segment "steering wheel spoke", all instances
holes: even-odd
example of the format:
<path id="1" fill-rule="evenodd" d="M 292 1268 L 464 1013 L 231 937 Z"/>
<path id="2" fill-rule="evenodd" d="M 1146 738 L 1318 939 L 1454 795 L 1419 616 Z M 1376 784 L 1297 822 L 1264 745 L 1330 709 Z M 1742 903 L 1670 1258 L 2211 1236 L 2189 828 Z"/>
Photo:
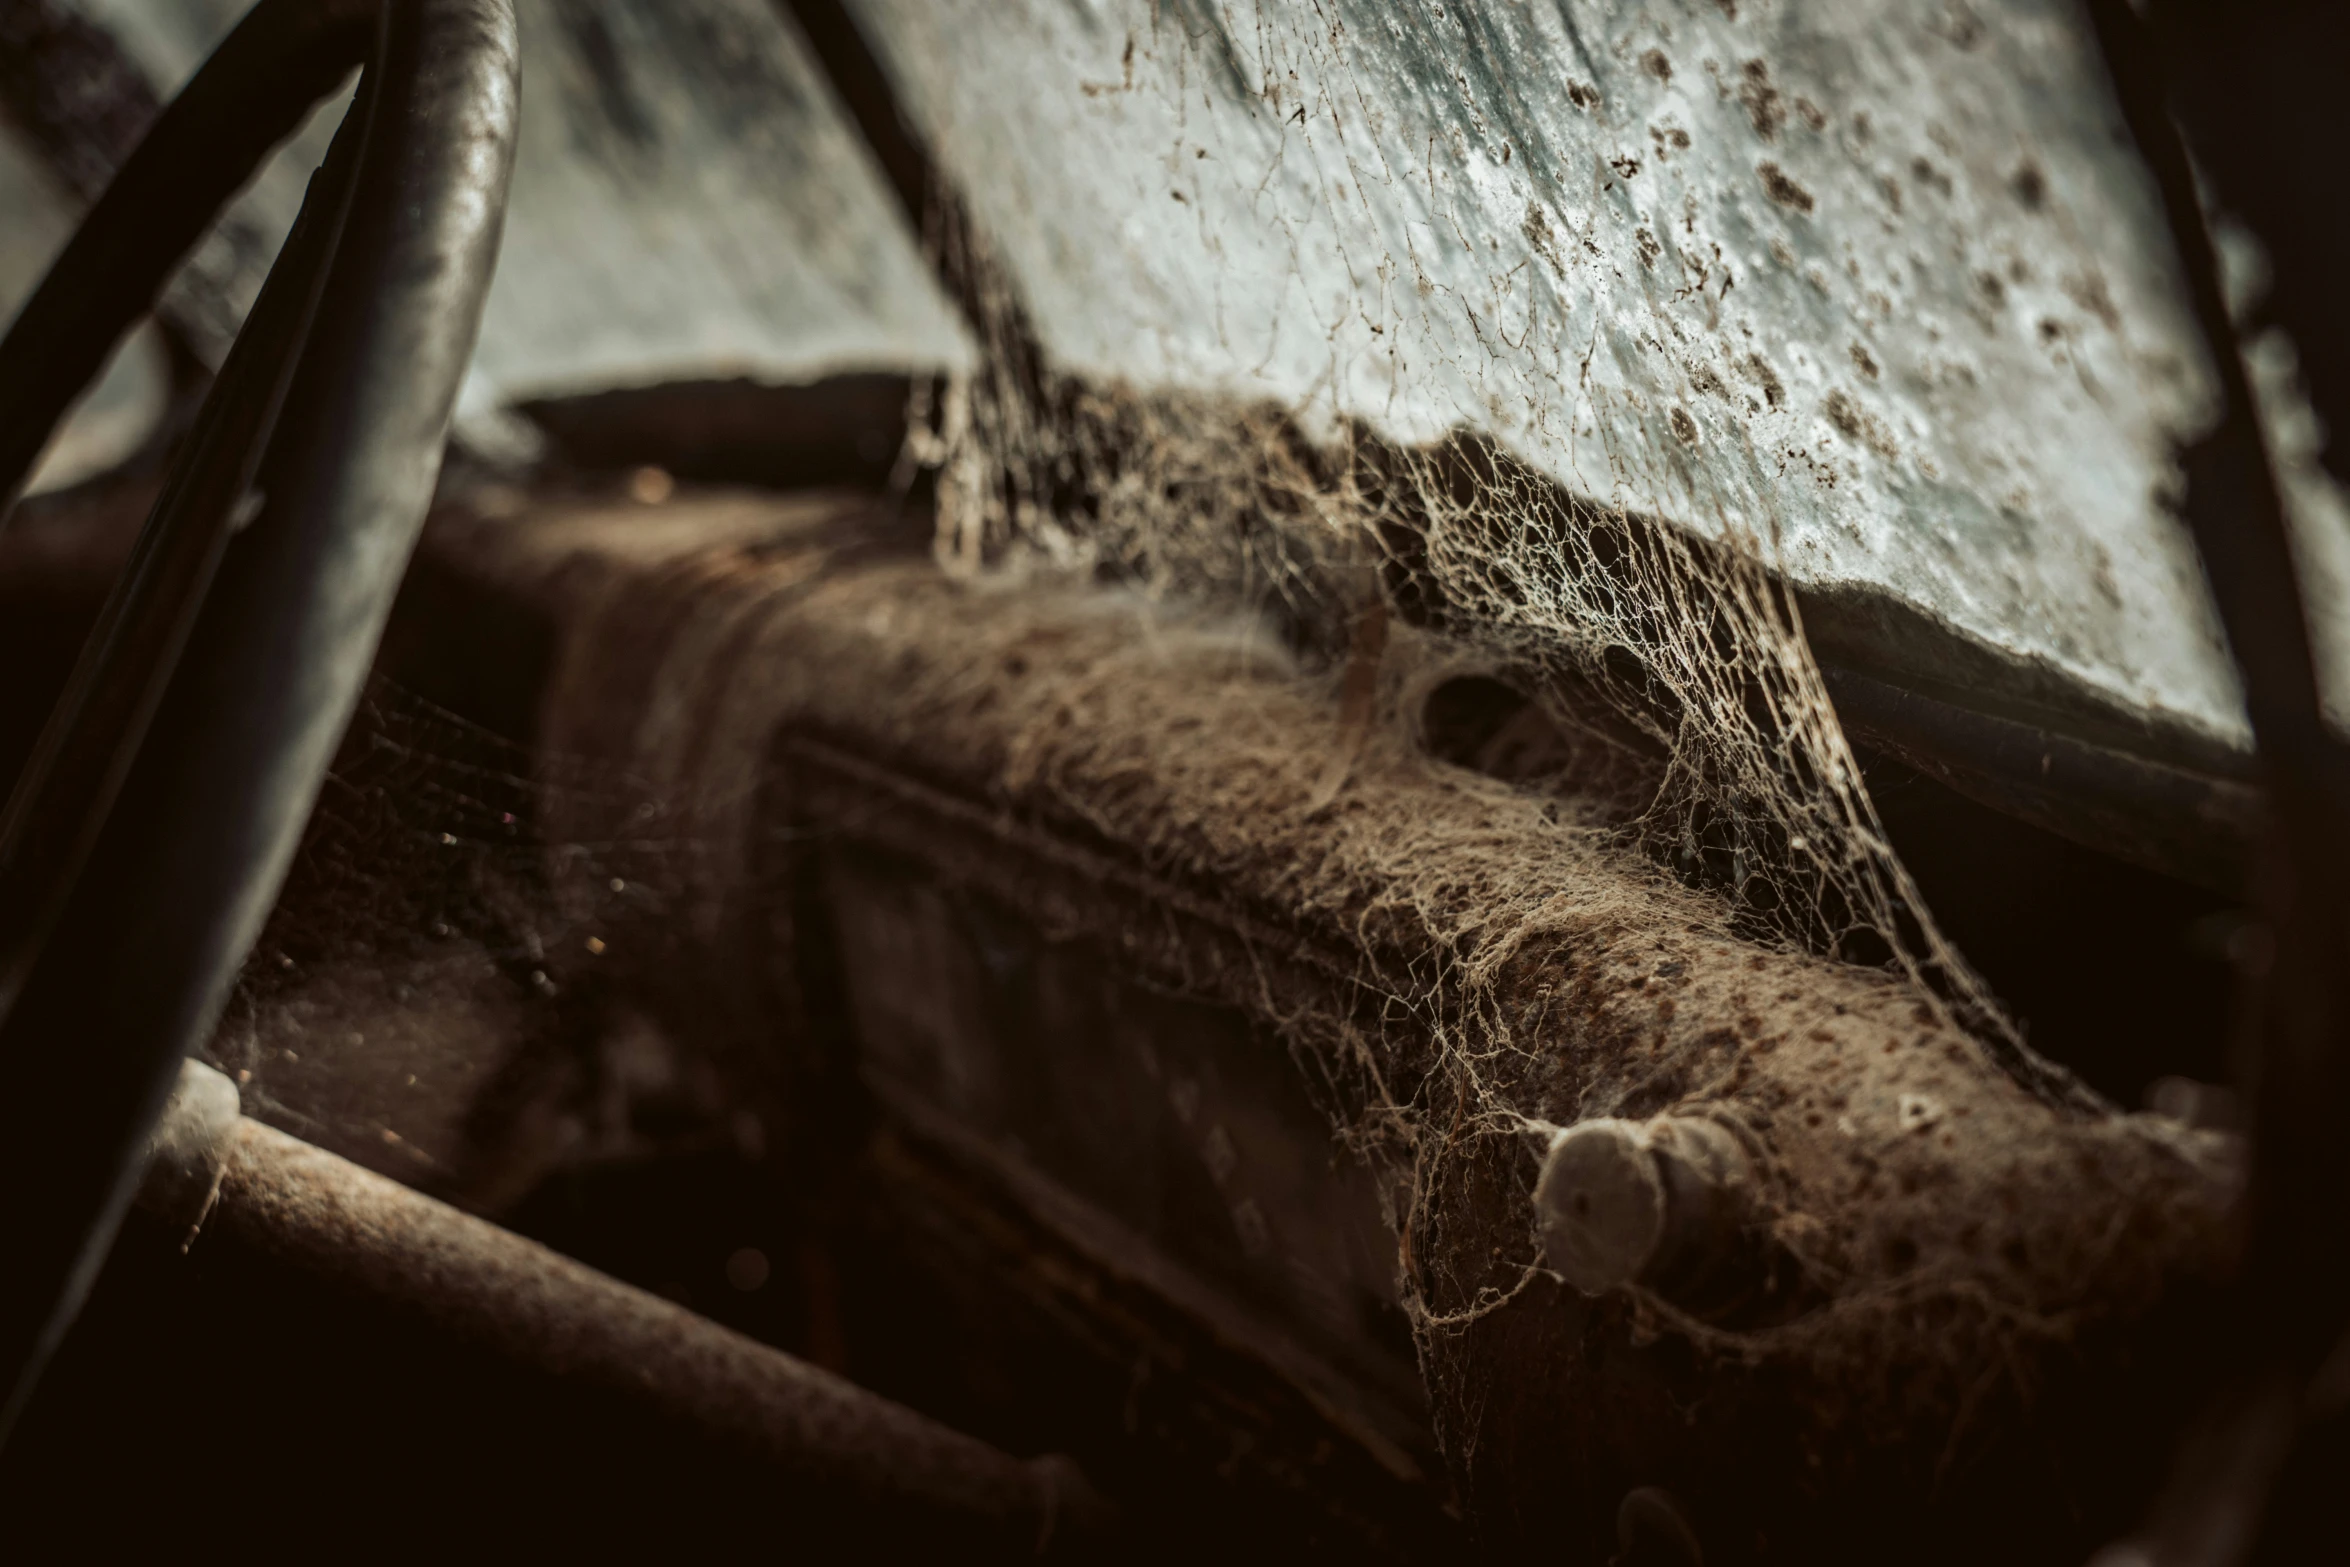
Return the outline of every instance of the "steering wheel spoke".
<path id="1" fill-rule="evenodd" d="M 262 0 L 152 128 L 0 345 L 0 497 L 13 494 L 56 423 L 225 201 L 314 105 L 364 64 L 359 94 L 0 822 L 0 1182 L 21 1195 L 0 1214 L 0 1435 L 95 1277 L 135 1184 L 139 1152 L 185 1057 L 208 1034 L 275 894 L 357 697 L 424 516 L 494 264 L 518 115 L 518 57 L 511 0 Z"/>

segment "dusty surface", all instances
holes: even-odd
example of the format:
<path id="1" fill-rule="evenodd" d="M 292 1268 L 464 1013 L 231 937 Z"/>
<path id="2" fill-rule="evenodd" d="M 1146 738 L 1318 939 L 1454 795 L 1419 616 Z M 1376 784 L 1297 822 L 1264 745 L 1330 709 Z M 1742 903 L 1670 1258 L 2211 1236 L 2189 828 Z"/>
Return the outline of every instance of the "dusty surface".
<path id="1" fill-rule="evenodd" d="M 1306 674 L 1250 625 L 1056 580 L 954 582 L 924 562 L 843 564 L 834 548 L 841 508 L 721 500 L 661 514 L 592 508 L 522 529 L 485 524 L 450 547 L 561 609 L 574 631 L 549 713 L 549 742 L 625 759 L 663 815 L 700 844 L 690 919 L 717 918 L 756 859 L 766 759 L 788 731 L 839 736 L 1019 821 L 1109 847 L 1239 934 L 1239 961 L 1192 964 L 1180 978 L 1201 995 L 1254 1010 L 1288 1034 L 1354 1145 L 1402 1181 L 1397 1252 L 1448 1450 L 1488 1526 L 1502 1534 L 1584 1507 L 1624 1463 L 1671 1461 L 1680 1403 L 1714 1412 L 1695 1443 L 1773 1455 L 1748 1481 L 1768 1509 L 1870 1483 L 1872 1506 L 1926 1495 L 2030 1410 L 2057 1368 L 2108 1343 L 2168 1291 L 2219 1272 L 2234 1153 L 2225 1140 L 2152 1117 L 2058 1110 L 2023 1089 L 1896 977 L 1739 941 L 1720 901 L 1676 886 L 1610 833 L 1595 806 L 1430 761 L 1395 703 L 1416 685 L 1409 637 L 1389 643 L 1372 721 L 1348 723 L 1339 678 Z M 1652 1299 L 1577 1302 L 1539 1265 L 1528 1199 L 1545 1130 L 1585 1116 L 1666 1112 L 1717 1118 L 1757 1157 L 1780 1268 L 1745 1302 L 1703 1315 Z M 1303 1008 L 1274 979 L 1298 939 L 1338 966 L 1327 1003 Z M 1099 918 L 1035 886 L 1044 926 Z M 1122 938 L 1137 965 L 1153 963 L 1150 936 Z M 1555 1497 L 1540 1476 L 1577 1477 Z"/>

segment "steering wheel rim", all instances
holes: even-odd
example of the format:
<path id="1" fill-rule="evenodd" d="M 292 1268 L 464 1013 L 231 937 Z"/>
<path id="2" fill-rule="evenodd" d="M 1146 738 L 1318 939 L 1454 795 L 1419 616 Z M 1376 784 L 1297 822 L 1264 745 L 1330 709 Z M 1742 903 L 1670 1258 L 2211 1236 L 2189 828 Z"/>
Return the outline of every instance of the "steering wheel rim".
<path id="1" fill-rule="evenodd" d="M 0 496 L 13 496 L 56 422 L 227 199 L 316 102 L 363 65 L 359 94 L 50 721 L 0 820 L 0 1189 L 20 1194 L 0 1210 L 0 1438 L 95 1278 L 135 1187 L 140 1152 L 184 1057 L 207 1037 L 276 893 L 359 692 L 429 503 L 496 256 L 518 120 L 519 52 L 511 0 L 261 0 L 147 134 L 0 345 Z"/>

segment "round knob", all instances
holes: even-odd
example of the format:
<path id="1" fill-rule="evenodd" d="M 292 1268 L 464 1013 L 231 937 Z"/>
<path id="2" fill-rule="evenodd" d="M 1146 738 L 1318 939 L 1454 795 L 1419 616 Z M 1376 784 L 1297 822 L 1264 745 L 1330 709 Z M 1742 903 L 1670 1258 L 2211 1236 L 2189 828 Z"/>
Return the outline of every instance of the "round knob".
<path id="1" fill-rule="evenodd" d="M 1598 1117 L 1564 1129 L 1553 1138 L 1534 1195 L 1548 1264 L 1578 1289 L 1592 1296 L 1639 1282 L 1666 1294 L 1713 1294 L 1751 1249 L 1746 1234 L 1752 1188 L 1750 1161 L 1734 1135 L 1716 1122 L 1697 1117 L 1666 1116 L 1643 1122 Z"/>
<path id="2" fill-rule="evenodd" d="M 1579 1290 L 1594 1296 L 1635 1281 L 1659 1248 L 1666 1226 L 1666 1195 L 1662 1173 L 1639 1123 L 1595 1118 L 1556 1134 L 1539 1178 L 1535 1197 L 1548 1264 Z"/>

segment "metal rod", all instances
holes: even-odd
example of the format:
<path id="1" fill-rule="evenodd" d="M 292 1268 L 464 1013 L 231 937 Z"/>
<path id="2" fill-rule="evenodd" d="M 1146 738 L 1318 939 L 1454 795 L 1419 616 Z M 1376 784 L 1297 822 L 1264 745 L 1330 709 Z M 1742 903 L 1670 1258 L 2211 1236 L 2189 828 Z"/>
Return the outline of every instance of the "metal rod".
<path id="1" fill-rule="evenodd" d="M 437 1332 L 574 1387 L 591 1387 L 758 1460 L 778 1476 L 777 1506 L 807 1521 L 852 1524 L 863 1545 L 953 1544 L 961 1557 L 1062 1559 L 1102 1543 L 1116 1515 L 1066 1458 L 1018 1459 L 807 1363 L 236 1113 L 235 1088 L 217 1071 L 190 1062 L 154 1141 L 138 1203 L 178 1228 L 201 1222 L 204 1241 L 249 1251 L 419 1320 Z"/>

